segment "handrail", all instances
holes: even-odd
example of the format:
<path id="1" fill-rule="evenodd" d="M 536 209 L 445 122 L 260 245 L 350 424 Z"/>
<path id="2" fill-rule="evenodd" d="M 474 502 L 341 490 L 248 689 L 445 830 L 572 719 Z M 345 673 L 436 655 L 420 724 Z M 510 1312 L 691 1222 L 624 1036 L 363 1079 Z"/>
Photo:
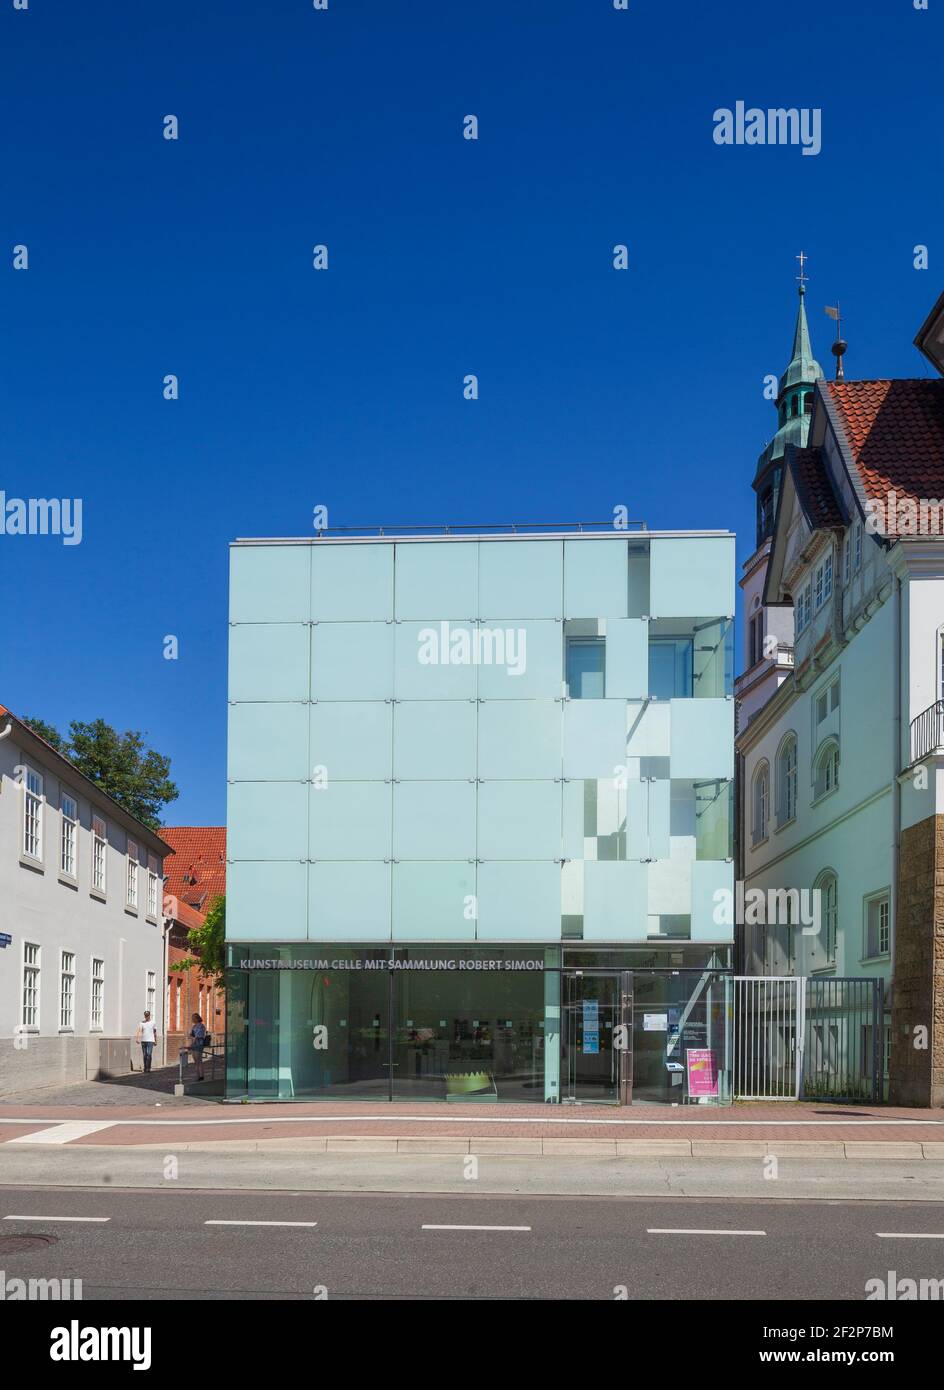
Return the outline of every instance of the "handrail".
<path id="1" fill-rule="evenodd" d="M 944 700 L 937 700 L 913 720 L 910 725 L 911 747 L 911 762 L 915 763 L 920 761 L 931 752 L 944 746 Z"/>

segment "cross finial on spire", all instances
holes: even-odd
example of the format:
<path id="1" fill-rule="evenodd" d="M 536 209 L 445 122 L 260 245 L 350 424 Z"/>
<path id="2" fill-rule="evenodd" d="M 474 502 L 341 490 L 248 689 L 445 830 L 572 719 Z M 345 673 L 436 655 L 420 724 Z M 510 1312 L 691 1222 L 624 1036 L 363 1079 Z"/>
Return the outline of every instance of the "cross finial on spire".
<path id="1" fill-rule="evenodd" d="M 799 283 L 799 292 L 801 295 L 805 293 L 805 284 L 808 278 L 805 273 L 804 266 L 809 257 L 802 250 L 796 257 L 800 266 L 800 274 L 796 277 Z"/>

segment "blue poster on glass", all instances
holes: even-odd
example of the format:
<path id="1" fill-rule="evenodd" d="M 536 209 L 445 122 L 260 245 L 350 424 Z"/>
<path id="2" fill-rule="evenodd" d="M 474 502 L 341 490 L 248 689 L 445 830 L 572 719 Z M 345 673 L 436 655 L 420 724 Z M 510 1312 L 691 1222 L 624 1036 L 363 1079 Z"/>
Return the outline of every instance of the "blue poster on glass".
<path id="1" fill-rule="evenodd" d="M 583 1054 L 598 1054 L 600 1050 L 599 1039 L 599 1005 L 597 1000 L 584 1000 L 583 1005 Z"/>

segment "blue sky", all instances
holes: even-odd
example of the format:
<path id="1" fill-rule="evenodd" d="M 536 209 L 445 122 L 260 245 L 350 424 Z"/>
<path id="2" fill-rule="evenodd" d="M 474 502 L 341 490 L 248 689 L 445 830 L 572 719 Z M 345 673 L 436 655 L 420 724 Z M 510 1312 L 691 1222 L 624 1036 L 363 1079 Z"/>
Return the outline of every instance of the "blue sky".
<path id="1" fill-rule="evenodd" d="M 621 13 L 607 0 L 331 0 L 323 13 L 304 0 L 31 1 L 26 12 L 0 8 L 2 411 L 0 487 L 9 496 L 82 497 L 84 542 L 67 548 L 56 538 L 0 537 L 5 640 L 0 648 L 0 702 L 66 727 L 72 717 L 142 729 L 171 760 L 181 792 L 168 823 L 221 823 L 225 814 L 226 546 L 234 536 L 310 534 L 313 506 L 326 503 L 332 524 L 596 520 L 623 504 L 653 527 L 728 527 L 738 532 L 741 560 L 751 551 L 755 459 L 775 426 L 762 378 L 786 366 L 795 312 L 795 253 L 808 252 L 810 326 L 820 362 L 831 372 L 826 304 L 842 301 L 849 377 L 929 374 L 911 339 L 943 285 L 943 0 L 917 12 L 911 0 L 843 0 L 808 6 L 635 0 Z M 712 140 L 714 110 L 746 104 L 822 108 L 822 153 L 805 158 L 797 147 L 719 147 Z M 313 244 L 329 245 L 329 271 L 311 269 Z M 29 271 L 11 269 L 12 246 L 29 245 Z M 614 244 L 629 246 L 630 270 L 612 270 Z M 180 377 L 180 400 L 162 399 L 164 374 Z M 463 400 L 462 377 L 479 375 L 480 400 Z M 465 114 L 479 116 L 479 141 L 461 138 Z M 179 141 L 161 137 L 166 113 L 180 119 Z M 929 245 L 930 270 L 912 268 L 917 243 Z M 166 633 L 181 643 L 176 663 L 161 656 Z"/>

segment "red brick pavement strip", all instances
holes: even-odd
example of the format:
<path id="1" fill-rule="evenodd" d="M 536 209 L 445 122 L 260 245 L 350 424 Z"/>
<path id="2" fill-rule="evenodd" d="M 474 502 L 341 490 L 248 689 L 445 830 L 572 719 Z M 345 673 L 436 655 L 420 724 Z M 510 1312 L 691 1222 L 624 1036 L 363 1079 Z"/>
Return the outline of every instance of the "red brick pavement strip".
<path id="1" fill-rule="evenodd" d="M 375 1102 L 325 1103 L 317 1105 L 253 1104 L 238 1111 L 218 1105 L 191 1107 L 175 1114 L 172 1101 L 165 1106 L 93 1107 L 31 1107 L 29 1124 L 0 1124 L 0 1143 L 68 1120 L 105 1122 L 110 1128 L 71 1141 L 80 1145 L 126 1145 L 237 1140 L 265 1141 L 330 1136 L 423 1137 L 516 1137 L 580 1139 L 697 1139 L 702 1142 L 742 1139 L 895 1142 L 944 1142 L 944 1112 L 887 1107 L 855 1108 L 820 1104 L 741 1104 L 726 1108 L 688 1107 L 673 1113 L 667 1107 L 643 1106 L 617 1110 L 596 1106 L 566 1107 L 566 1115 L 536 1114 L 534 1105 L 496 1105 L 487 1116 L 479 1106 L 404 1103 L 397 1106 Z M 23 1121 L 23 1110 L 8 1105 L 6 1114 Z"/>

